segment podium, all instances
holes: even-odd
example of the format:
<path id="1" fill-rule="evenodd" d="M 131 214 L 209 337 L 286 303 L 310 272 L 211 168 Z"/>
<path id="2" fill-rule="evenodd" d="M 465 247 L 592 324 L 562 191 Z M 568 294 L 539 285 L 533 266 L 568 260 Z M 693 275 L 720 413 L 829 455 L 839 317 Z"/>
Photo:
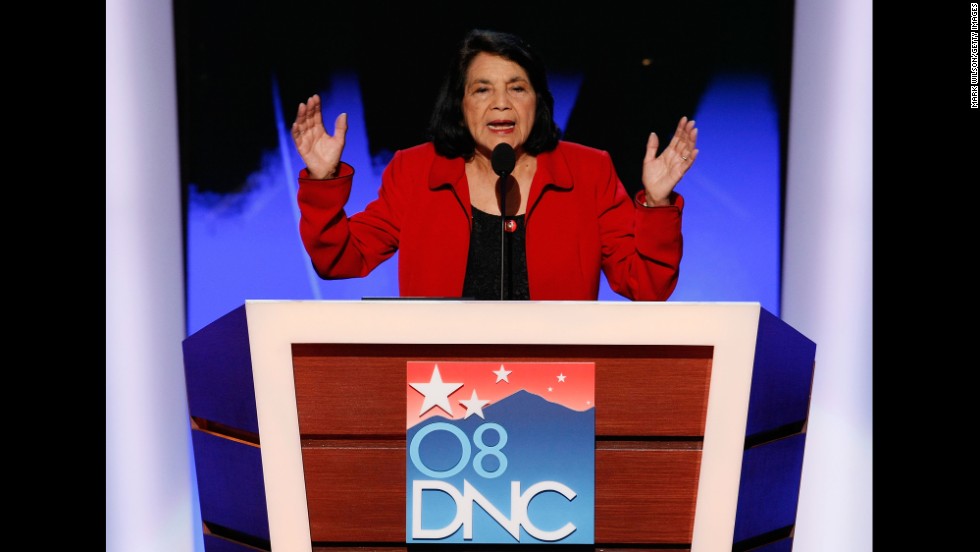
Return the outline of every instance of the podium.
<path id="1" fill-rule="evenodd" d="M 785 552 L 792 549 L 816 344 L 755 303 L 501 302 L 422 300 L 381 300 L 373 301 L 248 301 L 184 340 L 184 360 L 193 444 L 206 550 L 211 551 L 413 550 L 419 546 L 405 544 L 406 497 L 405 367 L 407 361 L 586 361 L 595 363 L 595 549 Z"/>

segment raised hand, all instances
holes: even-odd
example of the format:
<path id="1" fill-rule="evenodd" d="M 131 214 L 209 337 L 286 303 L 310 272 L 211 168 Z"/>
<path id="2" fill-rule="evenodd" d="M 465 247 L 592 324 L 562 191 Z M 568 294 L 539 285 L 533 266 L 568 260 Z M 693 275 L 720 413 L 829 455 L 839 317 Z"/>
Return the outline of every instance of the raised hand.
<path id="1" fill-rule="evenodd" d="M 310 177 L 316 179 L 332 178 L 338 175 L 341 156 L 344 148 L 347 129 L 347 113 L 341 113 L 335 120 L 334 135 L 329 135 L 324 128 L 321 111 L 321 101 L 319 95 L 313 95 L 307 102 L 299 104 L 296 118 L 292 126 L 291 133 L 298 151 L 306 165 Z"/>
<path id="2" fill-rule="evenodd" d="M 681 118 L 670 143 L 661 154 L 657 155 L 659 140 L 655 133 L 651 133 L 648 141 L 646 154 L 643 161 L 642 180 L 645 189 L 647 206 L 668 205 L 671 192 L 696 159 L 699 150 L 695 148 L 698 131 L 693 120 L 688 120 L 686 116 Z"/>

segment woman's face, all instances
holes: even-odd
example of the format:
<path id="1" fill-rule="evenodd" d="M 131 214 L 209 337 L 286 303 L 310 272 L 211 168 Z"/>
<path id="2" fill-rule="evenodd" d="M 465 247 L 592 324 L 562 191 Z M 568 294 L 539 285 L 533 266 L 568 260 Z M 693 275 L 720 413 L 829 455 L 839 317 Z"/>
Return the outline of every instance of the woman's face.
<path id="1" fill-rule="evenodd" d="M 531 132 L 536 113 L 536 95 L 525 71 L 519 64 L 499 56 L 479 52 L 472 60 L 467 71 L 462 107 L 466 124 L 475 142 L 478 152 L 488 157 L 497 145 L 504 142 L 510 144 L 518 154 Z"/>

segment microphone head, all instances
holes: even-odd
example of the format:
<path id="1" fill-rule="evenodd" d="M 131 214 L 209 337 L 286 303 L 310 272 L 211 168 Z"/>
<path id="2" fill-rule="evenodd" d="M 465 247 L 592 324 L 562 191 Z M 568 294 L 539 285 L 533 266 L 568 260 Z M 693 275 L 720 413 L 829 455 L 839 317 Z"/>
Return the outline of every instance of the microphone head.
<path id="1" fill-rule="evenodd" d="M 514 169 L 516 162 L 516 155 L 514 150 L 508 143 L 500 143 L 493 150 L 491 158 L 492 169 L 499 177 L 504 177 L 510 174 Z"/>

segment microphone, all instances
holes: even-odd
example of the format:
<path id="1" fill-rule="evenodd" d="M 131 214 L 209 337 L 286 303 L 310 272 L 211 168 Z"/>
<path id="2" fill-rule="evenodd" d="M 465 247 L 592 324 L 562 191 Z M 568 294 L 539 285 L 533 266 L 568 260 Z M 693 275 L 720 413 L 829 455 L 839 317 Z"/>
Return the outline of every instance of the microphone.
<path id="1" fill-rule="evenodd" d="M 501 143 L 496 146 L 492 152 L 491 161 L 493 170 L 498 176 L 503 177 L 509 176 L 516 164 L 516 156 L 513 148 L 508 143 Z"/>
<path id="2" fill-rule="evenodd" d="M 501 256 L 500 273 L 500 300 L 506 299 L 505 290 L 506 244 L 505 240 L 506 230 L 506 211 L 507 181 L 516 164 L 516 155 L 513 148 L 508 143 L 499 143 L 492 152 L 491 159 L 492 170 L 499 176 L 498 185 L 500 192 L 501 228 L 501 239 L 500 252 Z"/>

